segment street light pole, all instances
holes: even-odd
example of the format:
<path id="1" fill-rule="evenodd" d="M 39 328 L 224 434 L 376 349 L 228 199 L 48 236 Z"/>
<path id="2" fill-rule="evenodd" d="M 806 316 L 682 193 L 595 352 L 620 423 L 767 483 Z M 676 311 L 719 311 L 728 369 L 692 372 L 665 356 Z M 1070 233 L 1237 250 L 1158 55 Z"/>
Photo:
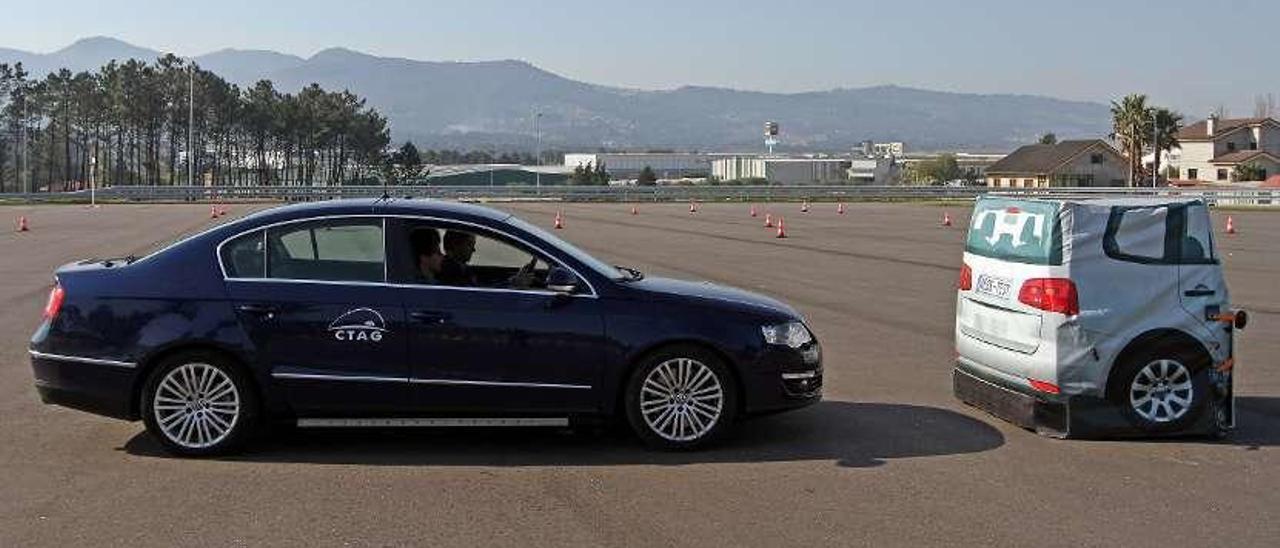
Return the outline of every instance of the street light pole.
<path id="1" fill-rule="evenodd" d="M 188 172 L 188 185 L 195 186 L 194 177 L 194 142 L 193 138 L 194 118 L 194 59 L 189 59 L 189 96 L 188 129 L 188 148 L 187 152 Z"/>
<path id="2" fill-rule="evenodd" d="M 536 147 L 535 152 L 536 156 L 535 161 L 535 171 L 536 187 L 540 194 L 541 178 L 541 173 L 538 168 L 542 165 L 541 150 L 541 143 L 540 120 L 542 116 L 542 112 L 536 112 L 534 118 L 534 123 L 536 139 Z"/>
<path id="3" fill-rule="evenodd" d="M 25 182 L 22 189 L 27 193 L 31 193 L 31 170 L 28 164 L 29 158 L 28 154 L 29 142 L 29 129 L 27 125 L 28 111 L 28 94 L 24 91 L 22 98 L 22 117 L 20 126 L 22 130 L 21 149 L 21 160 L 23 172 L 22 175 Z"/>
<path id="4" fill-rule="evenodd" d="M 89 183 L 91 194 L 91 208 L 97 208 L 96 199 L 96 181 L 95 177 L 96 169 L 96 155 L 97 149 L 96 144 L 93 148 L 93 154 L 89 160 Z"/>
<path id="5" fill-rule="evenodd" d="M 1156 109 L 1152 109 L 1153 133 L 1153 139 L 1152 143 L 1153 149 L 1152 178 L 1152 186 L 1154 189 L 1157 185 L 1157 177 L 1158 179 L 1157 167 L 1159 164 L 1159 156 L 1160 152 L 1158 136 L 1158 113 Z"/>

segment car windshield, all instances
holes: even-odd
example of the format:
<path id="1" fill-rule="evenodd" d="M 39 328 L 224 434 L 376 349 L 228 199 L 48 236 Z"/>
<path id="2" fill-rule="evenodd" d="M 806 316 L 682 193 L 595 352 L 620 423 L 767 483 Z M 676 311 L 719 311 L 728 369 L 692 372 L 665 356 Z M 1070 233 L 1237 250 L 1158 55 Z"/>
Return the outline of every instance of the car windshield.
<path id="1" fill-rule="evenodd" d="M 594 257 L 570 243 L 539 227 L 512 215 L 507 219 L 508 223 L 535 236 L 565 252 L 581 263 L 612 280 L 621 281 L 631 277 L 617 268 Z"/>
<path id="2" fill-rule="evenodd" d="M 1062 239 L 1057 219 L 1058 205 L 1051 203 L 1004 199 L 981 199 L 976 203 L 972 216 L 966 244 L 966 251 L 983 256 L 1013 262 L 1044 265 L 1061 264 L 1062 248 Z"/>

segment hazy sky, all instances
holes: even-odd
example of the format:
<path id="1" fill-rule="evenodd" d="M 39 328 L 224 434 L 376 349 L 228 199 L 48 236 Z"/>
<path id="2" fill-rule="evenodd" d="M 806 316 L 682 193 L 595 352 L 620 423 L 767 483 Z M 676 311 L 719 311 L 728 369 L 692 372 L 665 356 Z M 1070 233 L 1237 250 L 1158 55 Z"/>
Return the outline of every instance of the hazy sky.
<path id="1" fill-rule="evenodd" d="M 0 10 L 0 46 L 47 52 L 86 36 L 107 35 L 146 47 L 188 55 L 226 48 L 269 49 L 306 56 L 326 47 L 341 46 L 374 54 L 429 60 L 522 59 L 565 76 L 594 83 L 652 89 L 690 84 L 785 92 L 892 84 L 951 91 L 1029 93 L 1105 102 L 1128 92 L 1143 92 L 1196 118 L 1222 103 L 1235 115 L 1252 115 L 1254 95 L 1272 92 L 1280 99 L 1280 0 L 1022 1 L 912 1 L 799 0 L 768 2 L 753 0 L 595 0 L 336 1 L 206 0 L 191 8 L 179 2 L 59 0 L 55 2 L 14 2 Z"/>

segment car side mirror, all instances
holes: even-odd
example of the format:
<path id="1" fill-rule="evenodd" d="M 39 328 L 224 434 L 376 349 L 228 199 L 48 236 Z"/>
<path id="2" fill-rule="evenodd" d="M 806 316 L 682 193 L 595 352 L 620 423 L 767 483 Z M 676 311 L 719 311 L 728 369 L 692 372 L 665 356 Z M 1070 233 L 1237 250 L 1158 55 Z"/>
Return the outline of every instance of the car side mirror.
<path id="1" fill-rule="evenodd" d="M 566 269 L 557 266 L 551 268 L 547 274 L 546 283 L 546 288 L 551 291 L 558 293 L 567 295 L 572 294 L 576 291 L 579 282 L 575 274 Z"/>

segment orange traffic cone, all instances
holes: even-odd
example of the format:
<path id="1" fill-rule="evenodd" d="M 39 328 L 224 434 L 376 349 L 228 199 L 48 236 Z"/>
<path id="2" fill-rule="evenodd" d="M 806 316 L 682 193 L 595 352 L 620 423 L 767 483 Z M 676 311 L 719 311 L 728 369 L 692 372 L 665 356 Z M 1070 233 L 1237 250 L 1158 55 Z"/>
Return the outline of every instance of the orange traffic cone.
<path id="1" fill-rule="evenodd" d="M 802 205 L 801 210 L 802 213 L 808 213 L 809 211 L 809 204 L 807 200 L 805 200 Z"/>
<path id="2" fill-rule="evenodd" d="M 563 217 L 561 211 L 557 211 L 554 221 L 554 229 L 563 229 Z"/>
<path id="3" fill-rule="evenodd" d="M 638 215 L 638 210 L 636 206 L 632 206 L 630 212 L 631 215 Z"/>
<path id="4" fill-rule="evenodd" d="M 749 212 L 750 216 L 750 217 L 754 218 L 758 216 L 757 208 L 753 205 L 752 205 Z"/>
<path id="5" fill-rule="evenodd" d="M 19 232 L 25 232 L 29 231 L 28 221 L 25 216 L 19 216 L 16 231 Z"/>
<path id="6" fill-rule="evenodd" d="M 781 216 L 778 221 L 777 227 L 776 238 L 782 239 L 787 237 L 785 233 L 784 220 Z"/>
<path id="7" fill-rule="evenodd" d="M 227 214 L 228 210 L 226 206 L 222 205 L 223 206 L 219 206 L 218 212 L 219 216 L 224 216 Z"/>
<path id="8" fill-rule="evenodd" d="M 1233 217 L 1229 215 L 1226 222 L 1226 234 L 1235 234 L 1237 233 L 1234 222 Z"/>
<path id="9" fill-rule="evenodd" d="M 210 219 L 214 219 L 218 218 L 218 214 L 217 207 L 215 206 L 211 206 L 210 213 Z"/>
<path id="10" fill-rule="evenodd" d="M 765 221 L 764 223 L 764 227 L 769 228 L 773 228 L 774 224 L 772 220 L 772 217 L 770 213 L 766 213 Z"/>
<path id="11" fill-rule="evenodd" d="M 837 213 L 843 216 L 846 212 L 845 204 L 842 202 L 838 204 Z"/>
<path id="12" fill-rule="evenodd" d="M 689 213 L 696 213 L 697 211 L 697 202 L 695 201 L 691 201 L 690 204 L 689 209 Z"/>
<path id="13" fill-rule="evenodd" d="M 950 216 L 948 212 L 944 212 L 944 215 L 942 221 L 942 226 L 947 227 L 952 226 L 952 221 Z"/>

